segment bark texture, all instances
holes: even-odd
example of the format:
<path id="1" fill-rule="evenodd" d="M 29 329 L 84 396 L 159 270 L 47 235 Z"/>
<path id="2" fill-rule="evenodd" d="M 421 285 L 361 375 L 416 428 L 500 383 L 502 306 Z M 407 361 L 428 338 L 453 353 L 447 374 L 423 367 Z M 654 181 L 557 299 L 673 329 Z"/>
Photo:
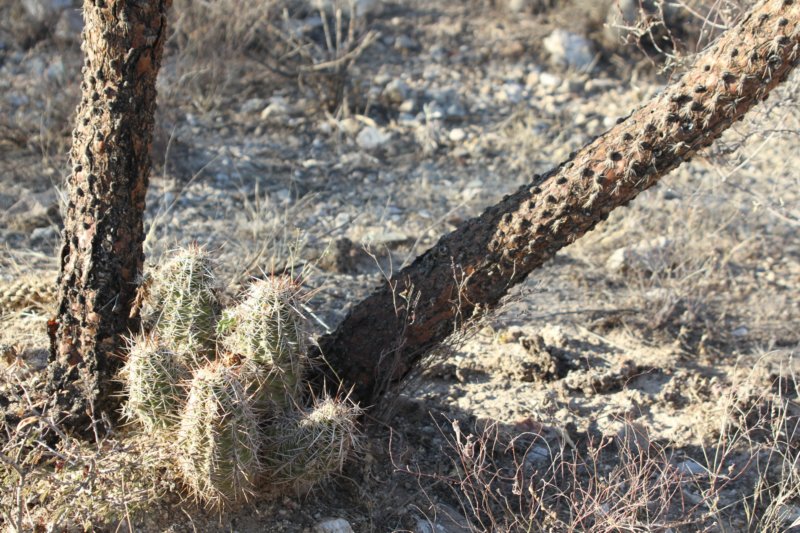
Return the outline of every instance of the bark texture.
<path id="1" fill-rule="evenodd" d="M 51 360 L 48 372 L 48 388 L 57 394 L 57 405 L 76 422 L 86 419 L 88 408 L 102 409 L 111 386 L 111 378 L 120 361 L 116 355 L 122 335 L 128 332 L 130 311 L 143 261 L 143 218 L 150 165 L 150 152 L 156 103 L 156 80 L 166 36 L 166 13 L 171 0 L 85 0 L 83 7 L 85 26 L 83 37 L 84 60 L 81 102 L 78 107 L 71 152 L 72 171 L 67 183 L 68 203 L 62 240 L 57 316 L 50 322 Z"/>
<path id="2" fill-rule="evenodd" d="M 497 304 L 507 291 L 563 248 L 591 230 L 615 208 L 624 205 L 717 138 L 789 75 L 800 55 L 800 1 L 770 0 L 759 2 L 738 25 L 727 32 L 714 47 L 699 57 L 694 67 L 664 91 L 548 173 L 534 176 L 531 182 L 448 235 L 351 310 L 335 332 L 319 340 L 322 355 L 358 400 L 370 402 L 390 383 L 403 379 L 419 358 L 442 341 L 474 314 Z"/>

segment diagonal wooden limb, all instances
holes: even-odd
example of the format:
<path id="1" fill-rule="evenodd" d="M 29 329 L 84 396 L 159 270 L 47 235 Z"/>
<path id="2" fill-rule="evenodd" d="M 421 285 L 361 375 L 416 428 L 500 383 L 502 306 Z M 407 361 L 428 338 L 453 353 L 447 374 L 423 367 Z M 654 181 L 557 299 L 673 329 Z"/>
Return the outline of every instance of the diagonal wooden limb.
<path id="1" fill-rule="evenodd" d="M 800 56 L 800 0 L 768 0 L 759 2 L 738 25 L 724 34 L 715 46 L 699 57 L 694 67 L 664 91 L 553 170 L 531 182 L 448 235 L 351 310 L 335 332 L 320 339 L 320 349 L 331 368 L 322 372 L 335 372 L 354 393 L 355 400 L 374 401 L 387 384 L 401 380 L 422 356 L 460 327 L 475 311 L 496 305 L 508 290 L 562 249 L 592 229 L 614 209 L 627 203 L 700 150 L 709 145 L 788 76 Z"/>

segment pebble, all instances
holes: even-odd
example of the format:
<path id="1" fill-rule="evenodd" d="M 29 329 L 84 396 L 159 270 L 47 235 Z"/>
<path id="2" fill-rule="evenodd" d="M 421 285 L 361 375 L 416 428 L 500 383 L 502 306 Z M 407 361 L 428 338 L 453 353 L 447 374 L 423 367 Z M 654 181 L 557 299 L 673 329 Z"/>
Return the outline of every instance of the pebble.
<path id="1" fill-rule="evenodd" d="M 452 142 L 458 142 L 463 141 L 466 137 L 466 133 L 463 129 L 459 128 L 455 128 L 450 131 L 448 137 Z"/>
<path id="2" fill-rule="evenodd" d="M 313 533 L 355 533 L 348 521 L 342 518 L 327 518 L 317 523 L 313 528 Z"/>
<path id="3" fill-rule="evenodd" d="M 686 460 L 681 462 L 676 465 L 677 470 L 682 474 L 688 476 L 694 477 L 702 475 L 708 472 L 702 465 L 691 459 Z"/>
<path id="4" fill-rule="evenodd" d="M 524 89 L 522 85 L 518 83 L 505 83 L 499 91 L 495 95 L 496 99 L 501 102 L 506 102 L 514 104 L 518 103 L 523 99 L 524 93 Z"/>
<path id="5" fill-rule="evenodd" d="M 543 40 L 543 45 L 546 51 L 550 54 L 551 60 L 554 64 L 579 70 L 585 70 L 593 63 L 595 54 L 594 46 L 590 40 L 580 35 L 561 29 L 556 29 Z"/>
<path id="6" fill-rule="evenodd" d="M 382 97 L 388 102 L 398 104 L 406 101 L 409 97 L 411 90 L 407 83 L 400 79 L 394 79 L 385 86 L 382 92 Z"/>
<path id="7" fill-rule="evenodd" d="M 356 138 L 356 144 L 364 150 L 371 151 L 381 147 L 390 139 L 390 135 L 373 126 L 365 126 L 359 133 Z"/>
<path id="8" fill-rule="evenodd" d="M 542 72 L 538 74 L 538 82 L 539 86 L 549 89 L 554 89 L 558 87 L 562 84 L 562 79 L 558 76 L 554 74 L 547 72 Z"/>
<path id="9" fill-rule="evenodd" d="M 394 48 L 398 50 L 405 51 L 413 51 L 419 49 L 419 45 L 416 41 L 409 37 L 404 35 L 401 35 L 396 38 L 394 42 Z"/>
<path id="10" fill-rule="evenodd" d="M 672 264 L 670 258 L 674 249 L 674 242 L 665 236 L 661 236 L 653 239 L 642 241 L 632 246 L 619 248 L 612 253 L 607 260 L 605 265 L 608 270 L 618 273 L 624 273 L 632 271 L 647 272 L 654 272 L 668 268 Z"/>
<path id="11" fill-rule="evenodd" d="M 261 98 L 250 98 L 243 103 L 241 107 L 241 112 L 248 114 L 254 113 L 262 110 L 266 112 L 265 108 L 267 105 L 265 100 Z"/>

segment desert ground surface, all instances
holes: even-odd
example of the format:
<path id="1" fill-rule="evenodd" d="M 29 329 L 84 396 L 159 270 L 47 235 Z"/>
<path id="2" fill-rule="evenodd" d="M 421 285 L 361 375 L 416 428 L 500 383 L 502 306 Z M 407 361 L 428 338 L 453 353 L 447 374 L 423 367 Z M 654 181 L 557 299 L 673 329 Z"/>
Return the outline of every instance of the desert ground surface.
<path id="1" fill-rule="evenodd" d="M 221 512 L 194 502 L 161 456 L 133 425 L 102 429 L 95 443 L 66 438 L 54 449 L 36 437 L 45 421 L 4 429 L 1 458 L 19 460 L 25 475 L 1 462 L 0 524 L 11 531 L 20 519 L 26 531 L 412 531 L 418 533 L 477 531 L 788 531 L 800 523 L 800 473 L 796 362 L 800 340 L 800 116 L 797 74 L 721 139 L 572 245 L 510 293 L 505 303 L 433 355 L 409 381 L 367 412 L 362 449 L 336 477 L 306 493 L 272 494 Z M 696 2 L 627 19 L 616 2 L 361 1 L 349 41 L 350 11 L 343 9 L 340 54 L 327 45 L 325 33 L 336 34 L 336 14 L 297 2 L 174 2 L 159 85 L 159 103 L 146 217 L 148 265 L 180 246 L 198 243 L 212 249 L 229 299 L 253 277 L 290 266 L 303 271 L 316 333 L 330 331 L 372 288 L 460 224 L 558 162 L 657 93 L 749 3 Z M 80 10 L 69 0 L 0 3 L 0 289 L 25 280 L 37 288 L 26 303 L 0 308 L 3 381 L 36 384 L 47 359 L 46 325 L 53 296 L 37 282 L 55 282 L 72 120 L 80 94 Z M 344 56 L 340 71 L 308 68 Z"/>

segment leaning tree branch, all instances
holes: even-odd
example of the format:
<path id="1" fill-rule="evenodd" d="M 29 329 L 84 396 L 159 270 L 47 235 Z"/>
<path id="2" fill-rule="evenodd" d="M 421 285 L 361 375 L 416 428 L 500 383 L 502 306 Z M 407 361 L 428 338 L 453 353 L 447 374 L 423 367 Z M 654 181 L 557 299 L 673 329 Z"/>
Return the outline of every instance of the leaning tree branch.
<path id="1" fill-rule="evenodd" d="M 760 1 L 737 26 L 730 30 L 678 81 L 554 169 L 533 180 L 448 235 L 353 308 L 334 332 L 320 339 L 320 349 L 330 368 L 321 372 L 336 373 L 359 401 L 374 401 L 387 384 L 401 380 L 421 358 L 478 311 L 496 305 L 508 290 L 562 249 L 592 229 L 615 208 L 626 204 L 697 152 L 710 144 L 789 75 L 796 65 L 800 51 L 800 2 L 789 0 Z"/>

